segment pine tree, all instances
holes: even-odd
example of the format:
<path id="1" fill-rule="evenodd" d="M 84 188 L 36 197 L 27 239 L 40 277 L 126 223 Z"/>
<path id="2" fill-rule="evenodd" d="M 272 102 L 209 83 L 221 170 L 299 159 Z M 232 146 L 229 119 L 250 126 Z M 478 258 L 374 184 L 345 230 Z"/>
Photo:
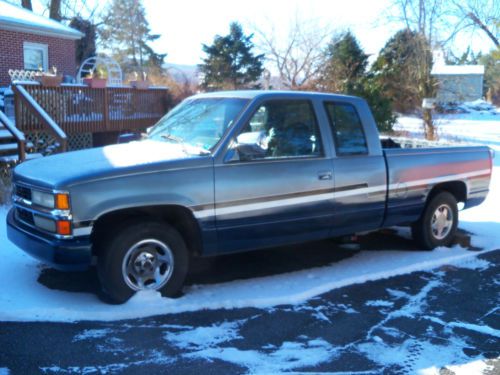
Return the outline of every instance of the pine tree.
<path id="1" fill-rule="evenodd" d="M 381 86 L 391 99 L 396 110 L 402 112 L 406 112 L 414 110 L 421 107 L 422 99 L 428 97 L 433 97 L 435 87 L 435 83 L 430 74 L 432 66 L 432 55 L 430 46 L 426 38 L 421 34 L 407 29 L 398 32 L 392 37 L 388 41 L 381 51 L 371 70 L 376 77 Z"/>
<path id="2" fill-rule="evenodd" d="M 203 60 L 203 63 L 199 65 L 199 71 L 203 76 L 202 83 L 202 87 L 212 90 L 221 89 L 239 89 L 259 86 L 255 82 L 259 79 L 263 72 L 263 61 L 264 55 L 256 55 L 251 51 L 254 47 L 252 40 L 253 35 L 244 35 L 241 25 L 237 23 L 231 23 L 229 35 L 224 36 L 216 35 L 212 45 L 203 45 L 202 48 L 206 56 Z"/>
<path id="3" fill-rule="evenodd" d="M 318 85 L 323 91 L 335 92 L 363 97 L 367 101 L 370 106 L 379 130 L 385 132 L 390 132 L 395 122 L 395 116 L 393 115 L 391 103 L 374 77 L 366 72 L 366 68 L 368 64 L 368 55 L 365 54 L 354 35 L 349 31 L 345 33 L 333 38 L 327 47 L 325 53 L 325 60 L 324 67 L 318 81 Z"/>
<path id="4" fill-rule="evenodd" d="M 480 63 L 485 66 L 484 83 L 484 87 L 483 89 L 486 95 L 487 100 L 488 100 L 496 105 L 500 105 L 500 47 L 483 56 L 480 59 Z"/>
<path id="5" fill-rule="evenodd" d="M 96 40 L 97 34 L 96 29 L 96 25 L 89 20 L 84 19 L 80 16 L 76 16 L 71 19 L 69 26 L 83 33 L 84 37 L 76 41 L 76 60 L 79 65 L 86 59 L 92 56 L 96 56 Z"/>
<path id="6" fill-rule="evenodd" d="M 166 55 L 167 54 L 158 54 L 150 47 L 149 43 L 158 39 L 161 35 L 152 34 L 147 20 L 145 14 L 145 10 L 140 0 L 112 0 L 106 11 L 103 21 L 103 26 L 100 30 L 100 34 L 104 47 L 111 50 L 114 56 L 122 65 L 127 71 L 140 70 L 148 66 L 160 68 Z"/>
<path id="7" fill-rule="evenodd" d="M 368 55 L 365 54 L 354 35 L 349 30 L 347 32 L 336 37 L 334 37 L 327 47 L 325 53 L 325 63 L 321 78 L 321 85 L 328 91 L 335 92 L 350 93 L 360 82 L 365 75 L 366 67 L 368 63 Z"/>

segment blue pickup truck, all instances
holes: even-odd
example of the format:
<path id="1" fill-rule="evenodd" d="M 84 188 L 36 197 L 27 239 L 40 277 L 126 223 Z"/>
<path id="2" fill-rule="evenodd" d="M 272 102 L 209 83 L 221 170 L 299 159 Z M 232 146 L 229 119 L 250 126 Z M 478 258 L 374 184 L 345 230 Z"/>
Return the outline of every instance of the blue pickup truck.
<path id="1" fill-rule="evenodd" d="M 235 91 L 196 95 L 185 100 L 162 119 L 139 141 L 60 154 L 24 163 L 15 168 L 13 206 L 7 217 L 9 239 L 29 254 L 59 269 L 80 270 L 95 264 L 104 293 L 114 302 L 124 302 L 137 291 L 145 289 L 159 290 L 164 296 L 176 296 L 181 290 L 192 256 L 210 256 L 346 235 L 397 225 L 411 225 L 413 237 L 423 249 L 449 245 L 456 231 L 458 220 L 458 202 L 466 208 L 481 204 L 488 193 L 493 156 L 488 147 L 407 149 L 397 148 L 383 149 L 374 119 L 365 100 L 357 97 L 303 92 Z"/>

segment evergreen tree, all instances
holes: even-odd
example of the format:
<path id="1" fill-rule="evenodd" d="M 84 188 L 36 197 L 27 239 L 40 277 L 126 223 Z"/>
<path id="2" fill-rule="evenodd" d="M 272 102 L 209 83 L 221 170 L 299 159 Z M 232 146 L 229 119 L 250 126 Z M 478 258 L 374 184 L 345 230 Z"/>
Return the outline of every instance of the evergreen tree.
<path id="1" fill-rule="evenodd" d="M 449 50 L 445 57 L 445 63 L 448 65 L 475 65 L 479 64 L 479 60 L 481 59 L 482 55 L 481 51 L 475 54 L 471 49 L 469 45 L 464 53 L 460 56 L 455 56 L 451 50 Z"/>
<path id="2" fill-rule="evenodd" d="M 403 112 L 411 111 L 421 107 L 422 99 L 428 97 L 433 97 L 435 87 L 435 83 L 430 74 L 432 66 L 432 55 L 430 46 L 427 40 L 423 35 L 405 28 L 391 37 L 381 51 L 371 70 L 373 74 L 377 77 L 378 83 L 392 100 L 394 108 L 398 111 Z"/>
<path id="3" fill-rule="evenodd" d="M 78 16 L 71 19 L 69 26 L 83 33 L 84 37 L 76 41 L 76 60 L 79 66 L 85 59 L 96 55 L 96 40 L 97 34 L 96 29 L 96 25 L 89 20 L 84 19 Z"/>
<path id="4" fill-rule="evenodd" d="M 160 35 L 152 34 L 147 19 L 146 21 L 145 10 L 140 0 L 112 0 L 108 7 L 103 20 L 103 25 L 100 31 L 100 36 L 103 42 L 104 47 L 111 50 L 114 56 L 127 71 L 142 70 L 146 67 L 161 67 L 166 54 L 157 54 L 149 45 L 149 43 L 158 39 Z"/>
<path id="5" fill-rule="evenodd" d="M 320 78 L 321 84 L 325 90 L 335 92 L 350 93 L 358 85 L 365 75 L 366 67 L 368 63 L 368 57 L 363 51 L 354 35 L 349 31 L 334 38 L 328 45 L 325 52 L 325 62 L 323 71 Z"/>
<path id="6" fill-rule="evenodd" d="M 202 87 L 212 90 L 221 89 L 236 89 L 252 87 L 259 87 L 255 83 L 263 73 L 263 61 L 264 55 L 255 55 L 252 51 L 254 45 L 251 40 L 254 35 L 244 35 L 241 25 L 237 23 L 231 23 L 229 35 L 224 36 L 216 35 L 212 45 L 203 45 L 202 48 L 206 56 L 203 60 L 203 63 L 199 65 L 199 71 L 203 76 L 202 83 Z"/>
<path id="7" fill-rule="evenodd" d="M 479 61 L 485 66 L 484 83 L 484 90 L 487 100 L 497 105 L 500 105 L 500 47 L 495 50 L 481 57 Z"/>
<path id="8" fill-rule="evenodd" d="M 368 56 L 362 49 L 354 35 L 349 31 L 332 39 L 326 49 L 324 67 L 318 81 L 318 86 L 323 90 L 327 91 L 359 96 L 367 100 L 370 106 L 379 130 L 383 132 L 390 132 L 395 122 L 395 116 L 393 115 L 391 102 L 385 94 L 382 88 L 372 74 L 367 74 L 366 69 L 368 62 Z"/>

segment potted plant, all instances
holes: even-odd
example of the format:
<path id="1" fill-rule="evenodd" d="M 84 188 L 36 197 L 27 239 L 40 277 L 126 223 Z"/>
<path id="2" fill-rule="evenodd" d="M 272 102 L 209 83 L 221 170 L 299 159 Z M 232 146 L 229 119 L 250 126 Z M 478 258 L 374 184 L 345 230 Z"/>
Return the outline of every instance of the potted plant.
<path id="1" fill-rule="evenodd" d="M 52 72 L 43 72 L 40 68 L 40 71 L 35 74 L 35 80 L 39 82 L 42 86 L 49 87 L 56 87 L 60 86 L 61 83 L 63 78 L 62 74 L 57 74 L 57 69 L 54 65 L 54 67 L 52 67 Z"/>
<path id="2" fill-rule="evenodd" d="M 105 88 L 107 83 L 107 80 L 105 72 L 101 67 L 97 67 L 97 68 L 91 71 L 87 77 L 83 79 L 83 82 L 87 85 L 92 88 Z"/>
<path id="3" fill-rule="evenodd" d="M 150 83 L 147 79 L 147 74 L 144 72 L 142 72 L 142 79 L 139 79 L 139 76 L 137 72 L 133 72 L 134 76 L 135 79 L 131 81 L 130 82 L 131 87 L 144 90 L 149 88 L 150 84 Z"/>

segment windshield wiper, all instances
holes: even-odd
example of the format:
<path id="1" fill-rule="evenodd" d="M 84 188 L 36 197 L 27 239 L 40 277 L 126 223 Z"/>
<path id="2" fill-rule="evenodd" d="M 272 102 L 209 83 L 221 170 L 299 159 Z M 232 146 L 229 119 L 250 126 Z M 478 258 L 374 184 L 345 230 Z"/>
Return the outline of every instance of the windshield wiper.
<path id="1" fill-rule="evenodd" d="M 190 154 L 207 155 L 211 154 L 210 151 L 206 150 L 205 149 L 201 147 L 188 144 L 184 142 L 183 138 L 175 136 L 171 134 L 161 134 L 161 137 L 167 139 L 167 140 L 171 140 L 181 145 L 185 153 Z M 190 149 L 192 149 L 197 150 L 194 152 L 190 152 L 189 148 Z"/>
<path id="2" fill-rule="evenodd" d="M 180 137 L 175 136 L 171 134 L 161 134 L 161 137 L 170 140 L 172 140 L 183 145 L 184 145 L 184 140 Z"/>

